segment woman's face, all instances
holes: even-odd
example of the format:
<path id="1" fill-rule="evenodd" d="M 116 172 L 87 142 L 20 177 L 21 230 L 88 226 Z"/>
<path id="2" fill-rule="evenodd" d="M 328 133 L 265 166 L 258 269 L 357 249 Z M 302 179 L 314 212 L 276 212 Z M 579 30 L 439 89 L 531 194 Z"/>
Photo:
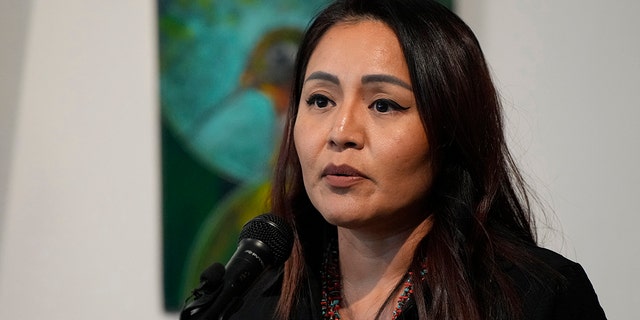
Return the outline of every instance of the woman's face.
<path id="1" fill-rule="evenodd" d="M 406 63 L 399 42 L 392 30 L 380 21 L 363 20 L 355 23 L 341 23 L 328 30 L 310 57 L 306 72 L 294 130 L 294 141 L 301 164 L 305 188 L 312 203 L 329 223 L 346 228 L 392 232 L 414 226 L 425 217 L 424 202 L 432 180 L 432 173 L 427 136 L 419 115 Z"/>

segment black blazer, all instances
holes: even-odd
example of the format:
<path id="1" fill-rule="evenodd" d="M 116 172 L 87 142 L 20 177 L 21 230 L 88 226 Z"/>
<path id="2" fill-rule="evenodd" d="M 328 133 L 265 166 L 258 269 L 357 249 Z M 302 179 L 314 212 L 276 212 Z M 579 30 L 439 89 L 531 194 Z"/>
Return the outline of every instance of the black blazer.
<path id="1" fill-rule="evenodd" d="M 596 294 L 585 272 L 581 266 L 552 251 L 541 248 L 535 248 L 532 253 L 559 273 L 565 279 L 559 279 L 543 287 L 513 266 L 505 266 L 505 270 L 514 280 L 517 290 L 523 294 L 525 320 L 569 320 L 573 319 L 588 320 L 594 320 L 607 319 L 600 305 Z M 280 294 L 283 272 L 281 268 L 267 270 L 247 293 L 242 303 L 237 310 L 229 319 L 242 319 L 271 320 Z M 314 277 L 310 277 L 306 286 L 306 294 L 303 293 L 296 307 L 296 315 L 294 319 L 305 320 L 320 319 L 321 312 L 319 307 L 320 295 L 321 290 L 319 280 Z M 418 318 L 416 305 L 409 303 L 399 319 L 409 320 Z"/>

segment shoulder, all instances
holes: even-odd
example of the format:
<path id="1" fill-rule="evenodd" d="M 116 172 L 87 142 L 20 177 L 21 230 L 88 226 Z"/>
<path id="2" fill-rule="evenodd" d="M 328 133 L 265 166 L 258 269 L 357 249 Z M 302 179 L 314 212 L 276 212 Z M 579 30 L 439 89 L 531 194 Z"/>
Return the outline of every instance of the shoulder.
<path id="1" fill-rule="evenodd" d="M 251 320 L 270 320 L 275 319 L 275 314 L 279 299 L 281 295 L 284 272 L 283 266 L 276 268 L 271 268 L 266 270 L 246 293 L 243 298 L 235 309 L 233 315 L 228 319 L 233 320 L 253 319 Z M 312 276 L 307 276 L 300 285 L 300 293 L 297 297 L 296 303 L 293 307 L 293 311 L 294 315 L 292 320 L 311 320 L 318 319 L 320 314 L 319 307 L 315 302 L 319 300 L 320 287 L 319 280 Z"/>
<path id="2" fill-rule="evenodd" d="M 590 280 L 581 265 L 568 259 L 561 255 L 545 248 L 536 247 L 529 249 L 533 259 L 524 265 L 524 268 L 510 267 L 505 270 L 513 280 L 517 290 L 521 293 L 523 301 L 523 311 L 526 319 L 534 320 L 541 319 L 606 319 Z"/>

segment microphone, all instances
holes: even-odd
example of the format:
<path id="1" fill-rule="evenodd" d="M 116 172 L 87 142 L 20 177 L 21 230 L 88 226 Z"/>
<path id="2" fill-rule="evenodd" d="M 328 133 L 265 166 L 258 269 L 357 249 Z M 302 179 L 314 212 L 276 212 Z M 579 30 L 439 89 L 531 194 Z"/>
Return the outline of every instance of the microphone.
<path id="1" fill-rule="evenodd" d="M 192 304 L 198 304 L 197 308 L 187 306 L 183 312 L 184 316 L 183 320 L 190 319 L 215 319 L 222 318 L 227 307 L 233 305 L 254 282 L 263 271 L 268 267 L 281 265 L 286 261 L 291 253 L 293 242 L 293 233 L 291 228 L 284 218 L 271 214 L 263 214 L 251 220 L 243 226 L 240 236 L 237 249 L 224 268 L 224 277 L 221 282 L 221 287 L 214 290 L 208 290 L 212 293 L 218 293 L 214 300 L 209 297 L 203 297 L 192 302 Z M 205 299 L 204 304 L 209 304 L 211 299 L 213 303 L 207 310 L 202 304 L 197 302 L 201 299 Z M 210 266 L 202 275 L 201 280 L 209 280 L 205 275 Z M 220 279 L 218 272 L 215 276 Z M 189 312 L 184 312 L 189 308 Z M 209 281 L 215 283 L 218 281 Z"/>

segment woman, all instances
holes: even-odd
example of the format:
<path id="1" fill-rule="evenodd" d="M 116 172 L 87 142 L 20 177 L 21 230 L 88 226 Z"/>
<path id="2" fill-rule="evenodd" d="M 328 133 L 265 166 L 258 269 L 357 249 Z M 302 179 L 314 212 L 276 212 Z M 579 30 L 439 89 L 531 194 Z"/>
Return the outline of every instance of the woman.
<path id="1" fill-rule="evenodd" d="M 499 319 L 605 319 L 589 280 L 579 265 L 536 245 L 525 185 L 507 149 L 504 138 L 499 101 L 480 48 L 471 30 L 455 15 L 435 2 L 419 0 L 409 1 L 356 0 L 336 2 L 319 14 L 307 31 L 298 54 L 291 104 L 274 180 L 273 210 L 290 221 L 295 230 L 294 251 L 282 270 L 269 270 L 246 296 L 244 304 L 232 318 L 243 319 Z"/>

